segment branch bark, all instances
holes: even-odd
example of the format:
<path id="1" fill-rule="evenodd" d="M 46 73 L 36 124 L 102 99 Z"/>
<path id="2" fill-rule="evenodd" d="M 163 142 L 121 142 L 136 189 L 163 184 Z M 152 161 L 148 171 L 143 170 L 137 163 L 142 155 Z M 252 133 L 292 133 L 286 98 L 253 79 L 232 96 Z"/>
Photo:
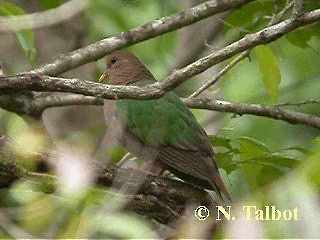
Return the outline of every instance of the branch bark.
<path id="1" fill-rule="evenodd" d="M 210 0 L 181 12 L 149 22 L 143 25 L 121 33 L 116 36 L 102 40 L 69 53 L 60 55 L 52 62 L 39 67 L 33 70 L 32 72 L 45 75 L 56 76 L 71 69 L 89 62 L 97 60 L 114 51 L 155 37 L 175 30 L 191 24 L 213 15 L 232 9 L 240 7 L 254 0 L 226 0 L 222 1 L 218 0 Z"/>
<path id="2" fill-rule="evenodd" d="M 238 114 L 239 116 L 246 115 L 261 116 L 277 120 L 281 120 L 293 124 L 301 124 L 319 129 L 320 129 L 320 117 L 312 115 L 285 109 L 286 104 L 282 105 L 269 106 L 257 104 L 234 103 L 227 101 L 207 99 L 208 98 L 188 98 L 182 100 L 189 108 L 210 110 L 214 111 Z M 36 118 L 40 118 L 43 111 L 48 108 L 55 107 L 81 105 L 103 105 L 103 99 L 94 97 L 75 94 L 44 93 L 32 95 L 26 93 L 22 93 L 18 95 L 0 95 L 0 107 L 7 110 L 23 115 L 31 116 Z M 312 101 L 309 103 L 318 103 L 318 101 Z"/>

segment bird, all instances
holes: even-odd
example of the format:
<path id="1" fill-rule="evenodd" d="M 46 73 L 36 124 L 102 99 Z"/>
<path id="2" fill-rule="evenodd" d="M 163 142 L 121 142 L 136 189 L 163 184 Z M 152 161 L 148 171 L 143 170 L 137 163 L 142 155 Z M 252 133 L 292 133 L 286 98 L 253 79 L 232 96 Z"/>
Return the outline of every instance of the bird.
<path id="1" fill-rule="evenodd" d="M 108 127 L 107 131 L 113 131 L 112 137 L 116 139 L 125 148 L 131 153 L 143 161 L 142 170 L 156 174 L 162 174 L 166 169 L 182 180 L 197 187 L 215 191 L 222 200 L 222 194 L 231 201 L 231 197 L 219 173 L 212 146 L 208 136 L 189 109 L 174 92 L 167 92 L 162 97 L 155 99 L 127 99 L 105 100 L 104 105 L 104 114 Z M 99 80 L 100 83 L 105 83 L 107 78 L 110 85 L 138 86 L 140 87 L 157 82 L 153 75 L 136 55 L 128 51 L 122 50 L 117 50 L 109 55 L 107 59 L 106 68 Z"/>

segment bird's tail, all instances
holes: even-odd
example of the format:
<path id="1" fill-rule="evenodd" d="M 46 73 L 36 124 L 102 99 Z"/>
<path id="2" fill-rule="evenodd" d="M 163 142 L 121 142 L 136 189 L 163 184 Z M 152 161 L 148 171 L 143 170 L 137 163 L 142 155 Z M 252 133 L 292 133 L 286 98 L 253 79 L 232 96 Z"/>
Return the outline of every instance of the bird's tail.
<path id="1" fill-rule="evenodd" d="M 227 190 L 227 189 L 220 176 L 218 172 L 216 173 L 215 173 L 211 182 L 211 184 L 214 189 L 223 201 L 222 193 L 231 203 L 232 201 L 232 199 L 230 195 Z"/>

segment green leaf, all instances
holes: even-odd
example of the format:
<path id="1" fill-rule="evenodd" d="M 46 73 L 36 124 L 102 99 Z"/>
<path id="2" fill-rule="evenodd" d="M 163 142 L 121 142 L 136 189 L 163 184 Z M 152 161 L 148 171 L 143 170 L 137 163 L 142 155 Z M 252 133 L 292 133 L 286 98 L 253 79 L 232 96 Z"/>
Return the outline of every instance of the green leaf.
<path id="1" fill-rule="evenodd" d="M 233 149 L 230 143 L 230 139 L 222 137 L 213 136 L 209 136 L 210 141 L 212 145 L 212 146 L 217 147 L 224 147 L 230 150 L 232 150 Z"/>
<path id="2" fill-rule="evenodd" d="M 115 147 L 113 148 L 108 152 L 110 160 L 110 163 L 117 164 L 115 163 L 119 162 L 124 155 L 125 152 L 123 148 L 121 147 Z"/>
<path id="3" fill-rule="evenodd" d="M 269 163 L 271 164 L 275 167 L 281 167 L 292 168 L 296 167 L 299 163 L 300 161 L 296 160 L 298 159 L 283 156 L 273 155 L 268 155 L 270 156 L 260 157 L 256 161 Z"/>
<path id="4" fill-rule="evenodd" d="M 238 167 L 237 165 L 233 163 L 232 158 L 233 160 L 233 154 L 230 152 L 219 153 L 221 152 L 214 154 L 214 158 L 216 159 L 218 166 L 218 167 L 223 169 L 229 174 L 233 171 L 238 169 Z"/>
<path id="5" fill-rule="evenodd" d="M 240 143 L 240 154 L 241 160 L 244 160 L 256 157 L 270 152 L 270 149 L 263 143 L 253 138 L 242 136 L 243 137 L 239 137 L 238 140 Z"/>
<path id="6" fill-rule="evenodd" d="M 243 161 L 265 154 L 270 152 L 270 149 L 263 143 L 258 141 L 258 140 L 248 137 L 239 137 L 238 140 L 240 144 L 240 160 Z M 257 184 L 257 179 L 262 168 L 263 167 L 259 165 L 247 164 L 243 164 L 242 167 L 245 176 L 250 186 L 254 189 L 258 189 L 259 187 Z"/>
<path id="7" fill-rule="evenodd" d="M 285 35 L 286 39 L 292 44 L 298 47 L 303 48 L 311 47 L 308 42 L 310 41 L 313 36 L 318 36 L 319 33 L 319 29 L 309 28 L 305 28 L 297 31 L 291 32 Z"/>
<path id="8" fill-rule="evenodd" d="M 34 31 L 32 29 L 28 29 L 28 30 L 19 31 L 15 31 L 14 34 L 16 38 L 16 39 L 29 61 L 29 62 L 34 63 L 35 57 L 36 56 L 35 41 Z M 1 1 L 0 4 L 0 15 L 4 16 L 8 16 L 21 15 L 25 14 L 25 11 L 14 4 L 8 3 L 5 1 Z"/>
<path id="9" fill-rule="evenodd" d="M 239 9 L 234 11 L 228 15 L 225 21 L 228 23 L 224 25 L 223 33 L 226 34 L 232 31 L 239 33 L 238 36 L 239 38 L 245 35 L 247 33 L 244 31 L 255 31 L 259 29 L 267 23 L 267 19 L 260 16 L 271 15 L 274 9 L 273 2 L 269 0 L 266 1 L 262 0 L 258 1 L 255 1 L 245 5 Z M 260 21 L 257 21 L 259 17 Z"/>
<path id="10" fill-rule="evenodd" d="M 307 156 L 309 156 L 313 153 L 311 151 L 305 148 L 298 146 L 293 146 L 295 147 L 291 147 L 285 150 L 294 150 L 299 152 Z"/>
<path id="11" fill-rule="evenodd" d="M 234 156 L 235 156 L 240 153 L 239 152 L 238 148 L 233 147 L 231 144 L 231 140 L 228 138 L 221 136 L 209 136 L 210 141 L 213 147 L 216 147 L 221 148 L 221 152 L 220 149 L 214 154 L 214 158 L 215 158 L 219 167 L 223 169 L 229 174 L 238 168 L 233 162 Z M 222 152 L 224 151 L 223 150 L 227 149 L 227 151 Z"/>
<path id="12" fill-rule="evenodd" d="M 262 45 L 255 48 L 255 52 L 257 56 L 259 65 L 259 68 L 262 75 L 264 84 L 266 89 L 270 95 L 274 103 L 278 103 L 279 93 L 279 87 L 281 80 L 281 75 L 278 63 L 278 59 L 276 55 L 274 53 L 269 47 L 265 45 Z"/>

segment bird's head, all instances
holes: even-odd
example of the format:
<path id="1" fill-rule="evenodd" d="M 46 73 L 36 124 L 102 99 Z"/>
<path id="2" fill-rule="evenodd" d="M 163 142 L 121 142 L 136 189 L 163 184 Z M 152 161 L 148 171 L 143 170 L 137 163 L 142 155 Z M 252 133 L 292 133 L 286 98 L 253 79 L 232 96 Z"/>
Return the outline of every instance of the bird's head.
<path id="1" fill-rule="evenodd" d="M 114 85 L 129 85 L 141 81 L 149 80 L 156 81 L 151 73 L 135 55 L 127 51 L 120 50 L 112 53 L 107 59 L 107 68 L 100 78 L 98 82 L 104 82 L 107 78 L 109 79 L 108 83 Z"/>

